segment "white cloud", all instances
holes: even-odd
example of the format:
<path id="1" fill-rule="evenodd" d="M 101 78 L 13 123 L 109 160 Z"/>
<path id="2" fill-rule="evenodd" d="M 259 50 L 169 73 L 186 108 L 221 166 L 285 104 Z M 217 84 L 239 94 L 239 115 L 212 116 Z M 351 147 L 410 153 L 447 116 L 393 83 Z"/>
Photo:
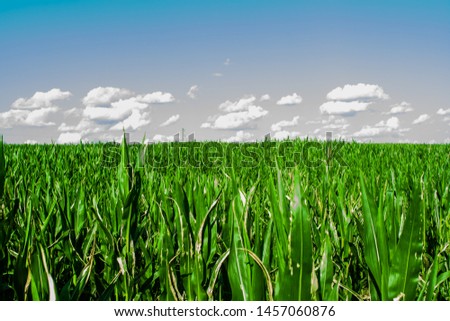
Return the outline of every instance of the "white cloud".
<path id="1" fill-rule="evenodd" d="M 248 128 L 251 122 L 267 115 L 268 111 L 259 106 L 254 105 L 256 98 L 253 96 L 249 96 L 241 99 L 235 102 L 227 101 L 223 103 L 219 106 L 219 109 L 227 114 L 220 115 L 216 115 L 208 117 L 208 121 L 202 124 L 200 128 L 229 129 Z"/>
<path id="2" fill-rule="evenodd" d="M 392 106 L 389 112 L 385 113 L 385 114 L 389 115 L 393 115 L 405 113 L 413 111 L 413 109 L 410 104 L 406 102 L 402 102 L 402 103 Z"/>
<path id="3" fill-rule="evenodd" d="M 254 139 L 254 135 L 250 133 L 246 132 L 245 132 L 241 130 L 236 133 L 236 135 L 222 140 L 225 142 L 246 142 Z"/>
<path id="4" fill-rule="evenodd" d="M 421 114 L 418 118 L 413 121 L 412 124 L 419 124 L 424 122 L 430 119 L 430 116 L 427 114 Z"/>
<path id="5" fill-rule="evenodd" d="M 224 75 L 221 73 L 215 72 L 217 73 L 213 73 L 212 76 L 217 77 L 221 77 Z"/>
<path id="6" fill-rule="evenodd" d="M 122 99 L 130 97 L 133 93 L 127 89 L 112 87 L 96 87 L 88 92 L 88 94 L 84 97 L 82 101 L 85 106 L 103 106 L 108 105 L 113 102 Z"/>
<path id="7" fill-rule="evenodd" d="M 250 106 L 252 106 L 256 99 L 253 95 L 249 97 L 243 98 L 238 101 L 235 102 L 227 101 L 223 103 L 219 106 L 219 110 L 221 110 L 225 112 L 232 112 L 243 111 L 248 110 Z"/>
<path id="8" fill-rule="evenodd" d="M 17 109 L 11 109 L 8 111 L 0 114 L 0 127 L 5 128 L 10 128 L 15 125 L 38 126 L 51 126 L 56 124 L 48 120 L 50 115 L 55 113 L 60 109 L 57 107 L 47 107 L 45 108 L 35 109 L 31 110 Z"/>
<path id="9" fill-rule="evenodd" d="M 237 112 L 233 112 L 223 115 L 218 116 L 212 123 L 206 123 L 202 124 L 201 128 L 226 129 L 234 129 L 246 127 L 250 124 L 250 122 L 258 119 L 268 114 L 268 111 L 258 106 L 252 106 L 254 105 L 248 107 L 248 110 L 244 111 Z"/>
<path id="10" fill-rule="evenodd" d="M 195 85 L 191 86 L 188 92 L 187 91 L 187 95 L 192 99 L 195 99 L 197 96 L 197 92 L 198 94 L 199 89 L 198 85 Z"/>
<path id="11" fill-rule="evenodd" d="M 398 117 L 392 117 L 385 121 L 381 121 L 374 126 L 375 127 L 369 126 L 365 126 L 359 131 L 354 133 L 353 136 L 357 137 L 366 138 L 380 136 L 390 134 L 398 134 L 404 131 L 407 131 L 408 129 L 399 130 L 400 124 Z"/>
<path id="12" fill-rule="evenodd" d="M 320 110 L 322 114 L 337 115 L 352 115 L 358 112 L 367 110 L 368 106 L 372 103 L 367 102 L 353 101 L 348 102 L 346 101 L 332 101 L 324 103 L 320 106 Z"/>
<path id="13" fill-rule="evenodd" d="M 101 128 L 113 130 L 135 130 L 150 123 L 150 104 L 161 104 L 173 102 L 175 99 L 171 93 L 158 91 L 151 93 L 129 97 L 132 93 L 128 90 L 124 89 L 109 87 L 99 87 L 90 91 L 83 101 L 87 105 L 82 112 L 82 117 L 81 122 L 88 123 L 94 121 L 97 129 Z"/>
<path id="14" fill-rule="evenodd" d="M 6 112 L 0 113 L 0 128 L 10 128 L 16 125 L 31 126 L 51 126 L 56 124 L 49 120 L 50 116 L 58 112 L 59 108 L 54 105 L 54 101 L 68 99 L 72 94 L 68 91 L 64 92 L 57 88 L 54 88 L 47 92 L 36 92 L 30 99 L 23 98 L 19 98 L 12 104 L 12 108 Z"/>
<path id="15" fill-rule="evenodd" d="M 299 116 L 295 116 L 291 121 L 285 120 L 283 120 L 272 125 L 271 128 L 272 131 L 280 131 L 285 127 L 290 127 L 298 125 L 298 122 L 300 118 Z"/>
<path id="16" fill-rule="evenodd" d="M 85 118 L 82 118 L 77 125 L 67 125 L 65 122 L 61 123 L 57 130 L 61 132 L 79 132 L 83 135 L 100 132 L 105 129 L 104 126 L 98 126 L 95 122 Z"/>
<path id="17" fill-rule="evenodd" d="M 265 94 L 261 96 L 260 99 L 261 103 L 263 101 L 267 101 L 271 99 L 269 98 L 271 98 L 269 94 Z"/>
<path id="18" fill-rule="evenodd" d="M 135 130 L 139 128 L 149 124 L 151 122 L 150 117 L 150 113 L 141 111 L 136 109 L 134 109 L 131 114 L 131 115 L 122 121 L 119 122 L 110 128 L 112 130 Z"/>
<path id="19" fill-rule="evenodd" d="M 83 116 L 89 120 L 104 121 L 118 121 L 123 120 L 131 115 L 133 111 L 146 109 L 148 106 L 148 104 L 137 101 L 136 98 L 128 98 L 130 99 L 121 100 L 111 103 L 111 107 L 93 107 L 87 106 L 83 111 Z"/>
<path id="20" fill-rule="evenodd" d="M 396 117 L 392 117 L 385 121 L 381 121 L 374 126 L 380 127 L 384 127 L 392 129 L 398 129 L 399 127 L 399 119 Z"/>
<path id="21" fill-rule="evenodd" d="M 174 102 L 175 100 L 174 96 L 170 93 L 163 92 L 159 91 L 151 93 L 144 95 L 145 96 L 140 95 L 136 97 L 136 100 L 144 103 L 153 104 L 161 104 Z"/>
<path id="22" fill-rule="evenodd" d="M 62 91 L 58 88 L 54 88 L 46 92 L 36 92 L 32 97 L 28 99 L 24 98 L 20 98 L 13 102 L 12 108 L 19 109 L 33 109 L 47 107 L 54 107 L 53 102 L 57 100 L 64 100 L 68 98 L 73 95 L 68 91 Z"/>
<path id="23" fill-rule="evenodd" d="M 300 104 L 302 101 L 302 97 L 299 95 L 295 93 L 291 94 L 293 95 L 288 95 L 283 97 L 279 100 L 278 100 L 276 104 L 279 105 L 293 105 Z"/>
<path id="24" fill-rule="evenodd" d="M 353 136 L 358 137 L 364 138 L 367 137 L 372 137 L 379 136 L 387 132 L 387 129 L 385 128 L 377 127 L 365 126 L 359 131 L 354 133 Z"/>
<path id="25" fill-rule="evenodd" d="M 154 136 L 152 140 L 155 142 L 170 142 L 174 141 L 174 140 L 173 136 L 167 136 L 158 134 Z"/>
<path id="26" fill-rule="evenodd" d="M 61 133 L 58 138 L 57 141 L 58 144 L 77 144 L 82 140 L 82 136 L 80 133 L 74 132 L 64 132 L 66 133 Z"/>
<path id="27" fill-rule="evenodd" d="M 385 100 L 389 98 L 389 97 L 380 86 L 376 85 L 367 84 L 359 83 L 360 84 L 352 85 L 348 84 L 343 87 L 337 87 L 327 94 L 327 99 L 337 101 L 349 101 L 360 100 L 369 101 L 378 99 Z"/>
<path id="28" fill-rule="evenodd" d="M 445 110 L 442 108 L 440 108 L 437 112 L 438 115 L 445 115 L 450 114 L 450 108 Z"/>
<path id="29" fill-rule="evenodd" d="M 231 59 L 229 58 L 227 58 L 224 63 L 224 65 L 230 65 L 231 63 Z"/>
<path id="30" fill-rule="evenodd" d="M 35 140 L 27 140 L 23 143 L 25 144 L 34 145 L 39 143 Z"/>
<path id="31" fill-rule="evenodd" d="M 165 127 L 175 123 L 179 120 L 180 116 L 181 115 L 177 114 L 172 116 L 171 117 L 161 124 L 160 127 Z"/>
<path id="32" fill-rule="evenodd" d="M 56 107 L 50 107 L 46 108 L 36 109 L 30 112 L 25 119 L 24 124 L 32 126 L 48 126 L 55 125 L 55 123 L 54 122 L 50 122 L 47 120 L 49 115 L 56 113 L 59 109 Z"/>
<path id="33" fill-rule="evenodd" d="M 278 131 L 274 133 L 273 138 L 273 139 L 278 140 L 284 140 L 289 138 L 293 139 L 292 138 L 298 137 L 300 136 L 300 132 L 295 131 L 289 132 L 290 131 L 286 131 L 282 130 L 284 131 Z"/>

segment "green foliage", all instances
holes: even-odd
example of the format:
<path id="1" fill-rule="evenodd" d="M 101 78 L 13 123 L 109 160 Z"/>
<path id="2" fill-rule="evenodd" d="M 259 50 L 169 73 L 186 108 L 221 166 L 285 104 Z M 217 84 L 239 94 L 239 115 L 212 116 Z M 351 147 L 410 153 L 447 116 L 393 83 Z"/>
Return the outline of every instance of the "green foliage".
<path id="1" fill-rule="evenodd" d="M 450 248 L 449 145 L 378 145 L 334 142 L 325 144 L 308 141 L 244 144 L 207 143 L 138 145 L 91 144 L 67 145 L 6 145 L 0 139 L 0 299 L 5 300 L 450 300 Z M 339 157 L 335 158 L 334 143 L 339 145 Z"/>

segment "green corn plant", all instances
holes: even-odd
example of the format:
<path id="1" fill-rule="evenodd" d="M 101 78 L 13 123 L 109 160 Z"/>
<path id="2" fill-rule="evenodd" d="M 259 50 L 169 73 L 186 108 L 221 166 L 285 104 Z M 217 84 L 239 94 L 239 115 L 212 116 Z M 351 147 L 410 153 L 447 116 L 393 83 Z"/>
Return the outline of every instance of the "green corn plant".
<path id="1" fill-rule="evenodd" d="M 312 255 L 311 225 L 309 211 L 302 196 L 299 173 L 296 173 L 294 177 L 294 197 L 292 207 L 287 204 L 286 199 L 286 194 L 282 184 L 280 171 L 278 170 L 277 189 L 276 193 L 273 183 L 270 185 L 271 197 L 271 207 L 276 228 L 279 269 L 276 279 L 275 293 L 274 300 L 311 300 L 311 292 L 312 268 L 313 266 Z"/>

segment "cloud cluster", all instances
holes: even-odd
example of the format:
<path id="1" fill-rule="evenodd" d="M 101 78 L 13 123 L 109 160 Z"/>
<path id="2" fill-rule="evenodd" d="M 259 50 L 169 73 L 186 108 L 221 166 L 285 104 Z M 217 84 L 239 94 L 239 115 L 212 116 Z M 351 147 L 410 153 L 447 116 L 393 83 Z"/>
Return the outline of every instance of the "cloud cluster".
<path id="1" fill-rule="evenodd" d="M 371 103 L 370 102 L 352 101 L 330 101 L 325 103 L 320 106 L 320 111 L 322 114 L 335 115 L 341 115 L 345 116 L 352 115 L 358 112 L 367 110 L 367 109 Z"/>
<path id="2" fill-rule="evenodd" d="M 276 104 L 279 105 L 297 105 L 301 103 L 303 99 L 301 96 L 296 93 L 293 93 L 293 94 L 282 97 L 278 100 Z"/>
<path id="3" fill-rule="evenodd" d="M 409 103 L 405 102 L 402 102 L 402 103 L 392 106 L 389 112 L 383 114 L 392 115 L 396 115 L 410 112 L 414 110 Z"/>
<path id="4" fill-rule="evenodd" d="M 365 126 L 360 130 L 354 133 L 353 137 L 368 138 L 389 134 L 393 134 L 395 135 L 408 130 L 406 129 L 400 130 L 400 123 L 398 117 L 392 117 L 387 120 L 378 122 L 375 126 Z"/>
<path id="5" fill-rule="evenodd" d="M 327 94 L 327 99 L 330 100 L 319 107 L 322 114 L 334 115 L 351 116 L 359 112 L 367 110 L 372 103 L 378 100 L 387 100 L 389 97 L 384 91 L 382 87 L 375 85 L 359 83 L 360 84 L 352 85 L 348 84 L 343 87 L 337 87 Z"/>
<path id="6" fill-rule="evenodd" d="M 438 115 L 445 115 L 450 114 L 450 108 L 445 110 L 442 108 L 440 108 L 437 112 Z"/>
<path id="7" fill-rule="evenodd" d="M 46 92 L 42 92 L 38 91 L 32 97 L 28 99 L 24 98 L 20 98 L 13 102 L 12 108 L 17 109 L 35 109 L 49 107 L 54 107 L 54 101 L 63 100 L 67 99 L 73 95 L 68 91 L 62 91 L 58 88 L 54 88 Z"/>
<path id="8" fill-rule="evenodd" d="M 212 116 L 209 121 L 202 124 L 200 128 L 225 129 L 242 129 L 256 126 L 253 122 L 267 115 L 268 111 L 254 104 L 256 99 L 253 95 L 249 97 L 243 98 L 236 102 L 226 101 L 219 106 L 219 110 L 226 113 L 224 114 Z"/>
<path id="9" fill-rule="evenodd" d="M 150 93 L 138 95 L 129 90 L 124 88 L 108 87 L 98 87 L 89 91 L 82 100 L 84 107 L 72 109 L 65 112 L 65 116 L 71 118 L 79 116 L 78 123 L 73 125 L 69 125 L 64 122 L 58 127 L 58 131 L 61 132 L 57 142 L 64 143 L 70 143 L 84 139 L 86 135 L 94 133 L 104 133 L 104 135 L 110 131 L 133 131 L 151 123 L 150 110 L 151 105 L 156 104 L 163 104 L 175 101 L 175 99 L 171 93 L 158 91 Z"/>
<path id="10" fill-rule="evenodd" d="M 271 126 L 271 130 L 275 132 L 277 131 L 281 131 L 286 127 L 292 127 L 298 125 L 298 122 L 300 118 L 300 116 L 295 116 L 292 120 L 288 121 L 289 120 L 283 120 L 274 124 Z"/>
<path id="11" fill-rule="evenodd" d="M 82 101 L 84 105 L 88 107 L 95 106 L 108 106 L 112 102 L 116 101 L 130 97 L 133 93 L 127 89 L 111 87 L 96 87 L 89 91 Z"/>
<path id="12" fill-rule="evenodd" d="M 45 92 L 36 92 L 31 98 L 20 98 L 13 102 L 11 109 L 0 114 L 0 127 L 5 128 L 10 128 L 15 125 L 34 126 L 51 126 L 56 124 L 48 119 L 49 117 L 59 111 L 59 107 L 54 104 L 55 101 L 64 100 L 72 96 L 71 92 L 65 91 L 61 91 L 58 87 Z"/>
<path id="13" fill-rule="evenodd" d="M 359 83 L 360 84 L 352 85 L 348 84 L 343 87 L 337 87 L 327 94 L 327 99 L 335 101 L 362 101 L 385 100 L 389 98 L 389 97 L 380 86 L 376 85 L 367 84 Z"/>

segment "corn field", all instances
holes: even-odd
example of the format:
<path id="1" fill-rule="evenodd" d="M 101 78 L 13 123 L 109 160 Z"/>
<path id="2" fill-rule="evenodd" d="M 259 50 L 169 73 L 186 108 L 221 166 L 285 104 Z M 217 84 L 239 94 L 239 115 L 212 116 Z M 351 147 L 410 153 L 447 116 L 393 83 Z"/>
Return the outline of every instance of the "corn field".
<path id="1" fill-rule="evenodd" d="M 124 140 L 122 144 L 34 145 L 11 145 L 0 143 L 0 300 L 349 300 L 450 300 L 450 163 L 450 145 L 367 144 L 295 140 L 297 141 L 232 144 L 211 142 L 126 145 Z"/>

